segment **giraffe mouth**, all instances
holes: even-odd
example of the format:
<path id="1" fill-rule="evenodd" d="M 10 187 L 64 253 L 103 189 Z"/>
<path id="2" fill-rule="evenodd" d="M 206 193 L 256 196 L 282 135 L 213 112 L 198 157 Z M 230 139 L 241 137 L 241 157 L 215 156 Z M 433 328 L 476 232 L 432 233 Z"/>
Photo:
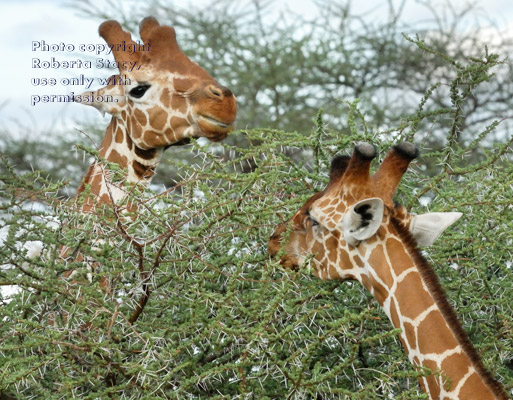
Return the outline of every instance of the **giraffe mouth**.
<path id="1" fill-rule="evenodd" d="M 233 124 L 228 124 L 208 116 L 203 115 L 199 115 L 199 117 L 198 122 L 203 125 L 210 126 L 212 126 L 216 128 L 218 128 L 214 130 L 222 130 L 227 132 L 233 128 Z"/>

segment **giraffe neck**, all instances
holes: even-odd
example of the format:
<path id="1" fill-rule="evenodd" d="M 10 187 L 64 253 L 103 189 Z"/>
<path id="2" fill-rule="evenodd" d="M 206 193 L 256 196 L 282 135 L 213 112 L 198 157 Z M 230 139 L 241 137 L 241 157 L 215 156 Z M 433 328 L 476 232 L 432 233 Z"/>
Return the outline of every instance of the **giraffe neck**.
<path id="1" fill-rule="evenodd" d="M 432 399 L 463 399 L 468 400 L 507 399 L 506 393 L 484 368 L 479 357 L 458 321 L 454 311 L 451 307 L 435 274 L 427 262 L 416 248 L 408 231 L 399 223 L 393 223 L 396 232 L 385 233 L 381 228 L 377 239 L 358 251 L 363 267 L 356 277 L 373 294 L 385 311 L 395 328 L 400 328 L 402 332 L 400 338 L 411 362 L 419 368 L 426 368 L 433 373 L 420 379 L 421 385 Z"/>
<path id="2" fill-rule="evenodd" d="M 99 204 L 107 204 L 121 202 L 127 194 L 124 184 L 129 183 L 147 185 L 153 176 L 156 167 L 160 160 L 163 150 L 162 148 L 145 150 L 138 147 L 133 143 L 126 126 L 121 120 L 113 117 L 107 129 L 99 150 L 100 160 L 92 163 L 78 190 L 78 195 L 85 190 L 86 185 L 90 185 L 90 191 L 82 206 L 82 211 L 87 212 L 93 210 Z M 102 160 L 119 165 L 122 176 L 114 178 L 113 174 Z"/>

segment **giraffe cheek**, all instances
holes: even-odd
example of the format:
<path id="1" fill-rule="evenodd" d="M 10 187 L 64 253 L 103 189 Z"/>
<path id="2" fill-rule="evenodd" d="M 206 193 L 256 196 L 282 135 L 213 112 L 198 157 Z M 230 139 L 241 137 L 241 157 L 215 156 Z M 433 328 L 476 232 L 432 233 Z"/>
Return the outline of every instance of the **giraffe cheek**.
<path id="1" fill-rule="evenodd" d="M 170 118 L 171 131 L 174 132 L 177 137 L 177 139 L 181 139 L 185 135 L 185 131 L 190 125 L 190 124 L 187 119 L 175 116 L 174 116 Z"/>
<path id="2" fill-rule="evenodd" d="M 185 98 L 181 96 L 173 96 L 171 99 L 170 104 L 171 102 L 170 108 L 175 112 L 183 116 L 185 116 L 187 113 L 188 106 L 186 98 Z"/>
<path id="3" fill-rule="evenodd" d="M 133 111 L 133 114 L 135 118 L 135 120 L 133 119 L 132 123 L 137 123 L 141 125 L 142 126 L 146 126 L 147 122 L 147 120 L 146 116 L 144 112 L 137 108 Z"/>
<path id="4" fill-rule="evenodd" d="M 315 241 L 312 247 L 310 252 L 314 255 L 315 259 L 320 261 L 321 263 L 326 258 L 327 254 L 323 243 L 318 241 Z"/>
<path id="5" fill-rule="evenodd" d="M 141 137 L 143 133 L 143 131 L 142 127 L 139 122 L 135 118 L 131 118 L 130 121 L 130 132 L 133 140 L 137 142 Z"/>
<path id="6" fill-rule="evenodd" d="M 153 130 L 157 132 L 162 132 L 167 123 L 168 114 L 162 107 L 156 106 L 149 110 L 149 122 Z"/>

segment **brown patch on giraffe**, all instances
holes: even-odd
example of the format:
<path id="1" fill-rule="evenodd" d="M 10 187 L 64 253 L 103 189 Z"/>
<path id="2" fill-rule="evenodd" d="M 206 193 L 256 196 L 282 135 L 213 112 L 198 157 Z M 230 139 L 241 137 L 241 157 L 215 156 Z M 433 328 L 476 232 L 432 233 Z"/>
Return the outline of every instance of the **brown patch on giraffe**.
<path id="1" fill-rule="evenodd" d="M 325 249 L 324 245 L 320 242 L 318 241 L 314 241 L 314 243 L 311 248 L 311 253 L 314 254 L 316 259 L 319 260 L 320 260 L 325 257 Z"/>
<path id="2" fill-rule="evenodd" d="M 394 281 L 389 266 L 385 261 L 386 260 L 384 250 L 382 245 L 378 245 L 372 252 L 368 260 L 369 264 L 372 265 L 380 278 L 384 283 L 388 289 L 392 288 Z"/>
<path id="3" fill-rule="evenodd" d="M 483 382 L 482 378 L 475 372 L 466 380 L 464 384 L 459 393 L 459 398 L 464 399 L 469 399 L 490 400 L 495 398 L 489 391 Z M 507 396 L 502 398 L 507 399 Z"/>
<path id="4" fill-rule="evenodd" d="M 124 139 L 123 131 L 122 130 L 120 126 L 118 126 L 116 130 L 115 141 L 118 143 L 123 143 Z"/>
<path id="5" fill-rule="evenodd" d="M 135 147 L 135 154 L 141 158 L 148 160 L 155 158 L 155 157 L 157 153 L 157 149 L 153 148 L 149 149 L 142 149 L 136 146 Z"/>
<path id="6" fill-rule="evenodd" d="M 420 323 L 418 327 L 418 341 L 420 350 L 425 354 L 430 353 L 440 354 L 449 349 L 455 348 L 458 344 L 453 334 L 442 315 L 439 311 L 433 311 L 426 316 Z M 434 338 L 433 333 L 436 332 L 436 341 Z"/>
<path id="7" fill-rule="evenodd" d="M 416 337 L 415 330 L 413 326 L 413 325 L 408 322 L 404 322 L 403 325 L 403 333 L 406 340 L 410 349 L 415 349 L 417 348 L 416 341 Z"/>
<path id="8" fill-rule="evenodd" d="M 144 133 L 143 141 L 144 139 L 144 145 L 149 149 L 157 149 L 165 147 L 168 145 L 169 141 L 174 141 L 174 136 L 172 139 L 165 134 L 160 133 L 152 130 L 149 130 Z"/>
<path id="9" fill-rule="evenodd" d="M 364 287 L 370 292 L 371 292 L 372 287 L 370 278 L 365 274 L 362 274 L 361 277 L 361 282 Z"/>
<path id="10" fill-rule="evenodd" d="M 175 88 L 176 92 L 181 93 L 189 91 L 193 83 L 191 79 L 175 78 L 173 80 L 173 87 Z"/>
<path id="11" fill-rule="evenodd" d="M 440 382 L 438 368 L 437 364 L 431 360 L 423 360 L 423 366 L 427 368 L 431 371 L 430 375 L 426 377 L 430 398 L 435 399 L 439 399 L 441 390 L 440 386 Z"/>
<path id="12" fill-rule="evenodd" d="M 354 263 L 360 268 L 364 268 L 365 265 L 361 258 L 360 259 L 359 255 L 354 255 L 353 258 Z"/>
<path id="13" fill-rule="evenodd" d="M 375 236 L 377 236 L 378 237 L 380 241 L 384 241 L 388 232 L 387 233 L 387 229 L 383 226 L 380 226 Z"/>
<path id="14" fill-rule="evenodd" d="M 319 208 L 324 209 L 329 207 L 331 202 L 331 199 L 328 197 L 326 197 L 320 201 L 318 205 Z"/>
<path id="15" fill-rule="evenodd" d="M 323 210 L 323 214 L 329 218 L 331 217 L 332 218 L 337 211 L 335 207 L 334 206 L 330 206 Z"/>
<path id="16" fill-rule="evenodd" d="M 81 184 L 77 190 L 77 194 L 78 194 L 82 193 L 85 189 L 85 185 L 90 183 L 92 173 L 96 164 L 97 163 L 92 163 L 89 167 L 87 172 L 81 183 Z"/>
<path id="17" fill-rule="evenodd" d="M 99 203 L 102 204 L 108 204 L 112 203 L 112 201 L 110 195 L 108 193 L 104 193 L 99 199 Z"/>
<path id="18" fill-rule="evenodd" d="M 134 115 L 137 120 L 141 126 L 146 126 L 147 122 L 146 114 L 139 109 L 137 108 L 135 109 L 134 110 Z"/>
<path id="19" fill-rule="evenodd" d="M 366 253 L 367 255 L 368 250 L 367 247 L 363 246 L 358 246 L 359 253 L 363 259 L 367 258 Z"/>
<path id="20" fill-rule="evenodd" d="M 85 213 L 87 213 L 95 209 L 95 205 L 94 201 L 91 195 L 85 198 L 83 203 L 81 207 L 81 211 Z"/>
<path id="21" fill-rule="evenodd" d="M 380 226 L 377 231 L 375 235 L 365 241 L 366 245 L 371 245 L 379 241 L 381 242 L 384 241 L 387 231 L 384 226 Z"/>
<path id="22" fill-rule="evenodd" d="M 108 161 L 116 163 L 122 167 L 120 168 L 127 168 L 128 164 L 126 156 L 124 156 L 120 154 L 114 149 L 112 149 L 109 154 L 108 157 Z"/>
<path id="23" fill-rule="evenodd" d="M 148 112 L 150 125 L 157 131 L 162 131 L 167 122 L 168 113 L 162 108 L 159 106 L 155 106 L 148 110 Z"/>
<path id="24" fill-rule="evenodd" d="M 322 280 L 328 280 L 328 274 L 327 270 L 323 266 L 319 266 L 316 264 L 314 264 L 314 275 L 316 276 Z M 288 266 L 287 262 L 282 265 L 287 266 Z M 291 269 L 297 270 L 297 268 L 293 268 Z"/>
<path id="25" fill-rule="evenodd" d="M 102 182 L 102 176 L 100 173 L 96 173 L 93 177 L 91 181 L 91 193 L 93 193 L 97 195 L 99 194 L 99 190 Z"/>
<path id="26" fill-rule="evenodd" d="M 425 380 L 426 380 L 425 377 L 419 377 L 418 380 L 419 385 L 420 385 L 423 392 L 427 393 L 426 389 Z M 417 367 L 420 367 L 420 361 L 417 356 L 414 356 L 412 359 L 412 364 Z"/>
<path id="27" fill-rule="evenodd" d="M 172 109 L 177 111 L 182 114 L 185 114 L 187 111 L 187 106 L 186 99 L 180 96 L 173 96 L 171 99 L 171 107 Z"/>
<path id="28" fill-rule="evenodd" d="M 467 356 L 462 353 L 451 355 L 445 358 L 441 364 L 441 369 L 443 372 L 443 380 L 445 389 L 448 391 L 455 388 L 459 382 L 467 372 L 469 364 L 469 360 Z"/>
<path id="29" fill-rule="evenodd" d="M 395 303 L 392 298 L 390 303 L 389 310 L 389 318 L 393 325 L 395 329 L 396 328 L 402 329 L 399 317 Z M 402 330 L 400 337 L 399 335 L 399 339 L 404 349 L 408 348 L 407 347 L 404 330 L 403 332 Z"/>
<path id="30" fill-rule="evenodd" d="M 373 295 L 382 307 L 384 301 L 388 295 L 388 290 L 370 276 L 365 274 L 361 274 L 361 282 L 366 289 Z"/>
<path id="31" fill-rule="evenodd" d="M 172 116 L 170 122 L 172 131 L 173 130 L 174 131 L 178 129 L 179 128 L 183 128 L 189 125 L 189 122 L 185 119 L 180 117 Z"/>
<path id="32" fill-rule="evenodd" d="M 400 328 L 400 321 L 396 306 L 394 299 L 391 299 L 390 304 L 389 311 L 390 315 L 390 319 L 392 323 L 395 328 Z"/>
<path id="33" fill-rule="evenodd" d="M 372 278 L 372 283 L 374 290 L 374 295 L 380 305 L 381 306 L 382 306 L 386 298 L 387 298 L 389 294 L 388 289 L 384 287 L 379 283 L 373 279 Z"/>
<path id="34" fill-rule="evenodd" d="M 130 135 L 127 134 L 126 137 L 126 143 L 129 150 L 132 151 L 134 147 L 133 141 Z"/>
<path id="35" fill-rule="evenodd" d="M 132 162 L 132 166 L 135 174 L 139 177 L 144 179 L 148 179 L 152 177 L 154 173 L 154 169 L 153 166 L 146 166 L 135 160 Z"/>
<path id="36" fill-rule="evenodd" d="M 127 119 L 127 113 L 124 109 L 121 113 L 121 119 L 124 121 L 128 120 Z M 129 102 L 131 103 L 130 100 Z"/>
<path id="37" fill-rule="evenodd" d="M 396 276 L 398 276 L 405 270 L 413 266 L 413 261 L 410 256 L 406 252 L 403 244 L 398 240 L 394 238 L 389 238 L 386 242 L 387 251 L 390 261 L 392 267 Z"/>
<path id="38" fill-rule="evenodd" d="M 138 139 L 142 136 L 143 132 L 143 128 L 142 127 L 137 121 L 135 117 L 132 117 L 130 121 L 132 123 L 130 124 L 131 130 L 131 134 L 133 138 L 134 139 Z"/>
<path id="39" fill-rule="evenodd" d="M 337 262 L 338 256 L 340 253 L 340 266 L 342 269 L 351 267 L 351 263 L 349 257 L 346 252 L 340 252 L 338 246 L 338 240 L 334 236 L 330 235 L 330 237 L 326 240 L 325 244 L 325 248 L 327 251 L 327 257 L 330 262 L 336 264 Z"/>
<path id="40" fill-rule="evenodd" d="M 340 275 L 336 268 L 337 267 L 333 264 L 329 264 L 329 268 L 328 273 L 329 271 L 329 277 L 327 273 L 326 276 L 326 280 L 329 279 L 335 279 L 340 278 Z M 347 278 L 346 276 L 345 278 Z"/>
<path id="41" fill-rule="evenodd" d="M 378 242 L 379 239 L 376 234 L 374 235 L 365 241 L 366 245 L 370 246 L 377 242 Z"/>
<path id="42" fill-rule="evenodd" d="M 160 98 L 160 102 L 164 105 L 162 106 L 166 107 L 166 108 L 170 106 L 170 93 L 168 88 L 166 86 L 162 91 Z M 174 110 L 174 107 L 170 107 L 173 108 Z"/>
<path id="43" fill-rule="evenodd" d="M 395 292 L 393 295 L 396 299 L 397 303 L 403 305 L 401 308 L 401 314 L 407 318 L 414 319 L 420 314 L 433 305 L 434 302 L 429 294 L 424 289 L 422 285 L 422 280 L 419 274 L 414 269 L 409 274 L 408 273 L 397 286 Z"/>
<path id="44" fill-rule="evenodd" d="M 421 364 L 420 361 L 417 356 L 414 356 L 412 359 L 412 364 L 417 367 L 420 367 Z"/>

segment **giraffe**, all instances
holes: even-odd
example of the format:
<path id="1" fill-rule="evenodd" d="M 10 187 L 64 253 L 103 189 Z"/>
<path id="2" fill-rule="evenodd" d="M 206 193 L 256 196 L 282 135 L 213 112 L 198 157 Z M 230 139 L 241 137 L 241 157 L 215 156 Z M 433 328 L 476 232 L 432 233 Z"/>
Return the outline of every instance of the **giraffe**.
<path id="1" fill-rule="evenodd" d="M 369 172 L 371 161 L 376 155 L 375 147 L 367 143 L 358 143 L 351 157 L 339 156 L 332 161 L 329 183 L 324 190 L 312 196 L 288 222 L 277 227 L 269 242 L 269 254 L 280 255 L 283 266 L 298 268 L 309 254 L 313 254 L 312 262 L 315 275 L 322 279 L 357 280 L 374 296 L 389 318 L 394 327 L 402 330 L 400 338 L 411 362 L 418 368 L 426 368 L 433 373 L 420 378 L 420 385 L 431 399 L 458 399 L 467 400 L 508 399 L 505 391 L 483 366 L 477 353 L 460 324 L 433 270 L 416 246 L 432 244 L 445 229 L 461 217 L 461 213 L 431 213 L 419 215 L 410 215 L 404 206 L 394 204 L 393 197 L 401 178 L 411 161 L 418 156 L 417 148 L 411 143 L 401 143 L 390 150 L 376 173 L 370 176 Z M 288 230 L 290 235 L 286 244 L 283 235 Z"/>
<path id="2" fill-rule="evenodd" d="M 142 42 L 132 40 L 131 34 L 123 30 L 117 21 L 111 20 L 103 22 L 99 27 L 99 33 L 113 53 L 118 72 L 107 80 L 106 86 L 94 91 L 87 91 L 74 97 L 75 102 L 94 107 L 103 114 L 108 113 L 112 116 L 100 146 L 98 160 L 91 164 L 77 192 L 77 196 L 84 194 L 79 210 L 87 214 L 95 211 L 99 205 L 118 203 L 126 197 L 125 183 L 146 185 L 151 181 L 164 150 L 171 146 L 186 143 L 191 137 L 205 137 L 212 141 L 221 141 L 232 130 L 237 111 L 236 98 L 229 89 L 221 85 L 202 68 L 191 60 L 181 50 L 176 40 L 175 30 L 171 27 L 162 25 L 153 17 L 146 17 L 139 23 L 139 31 Z M 88 262 L 92 271 L 96 269 L 96 262 L 85 258 L 81 253 L 74 254 L 68 246 L 60 248 L 60 258 L 83 262 Z M 105 161 L 119 165 L 124 173 L 121 182 L 114 182 L 113 175 L 105 165 Z M 102 278 L 101 285 L 109 292 L 109 285 L 106 278 Z M 68 279 L 75 277 L 74 271 L 67 270 L 64 275 Z M 137 210 L 137 204 L 127 204 L 126 209 Z M 103 240 L 94 240 L 96 247 L 103 245 Z M 92 279 L 88 273 L 88 281 Z"/>
<path id="3" fill-rule="evenodd" d="M 202 68 L 187 57 L 178 46 L 174 28 L 160 25 L 154 17 L 147 17 L 139 24 L 141 42 L 134 42 L 128 32 L 124 31 L 118 22 L 111 20 L 103 22 L 99 28 L 99 33 L 113 53 L 119 73 L 108 78 L 108 85 L 95 91 L 88 91 L 74 97 L 75 102 L 94 107 L 103 114 L 108 113 L 112 116 L 99 149 L 100 160 L 91 165 L 78 190 L 79 195 L 89 186 L 89 193 L 80 209 L 85 212 L 94 210 L 97 204 L 115 203 L 124 198 L 126 194 L 121 185 L 114 184 L 105 170 L 102 159 L 117 164 L 126 171 L 125 182 L 147 184 L 151 179 L 165 149 L 172 145 L 185 143 L 192 137 L 205 137 L 212 141 L 218 141 L 224 139 L 233 126 L 237 111 L 236 98 L 229 89 L 219 84 Z"/>

